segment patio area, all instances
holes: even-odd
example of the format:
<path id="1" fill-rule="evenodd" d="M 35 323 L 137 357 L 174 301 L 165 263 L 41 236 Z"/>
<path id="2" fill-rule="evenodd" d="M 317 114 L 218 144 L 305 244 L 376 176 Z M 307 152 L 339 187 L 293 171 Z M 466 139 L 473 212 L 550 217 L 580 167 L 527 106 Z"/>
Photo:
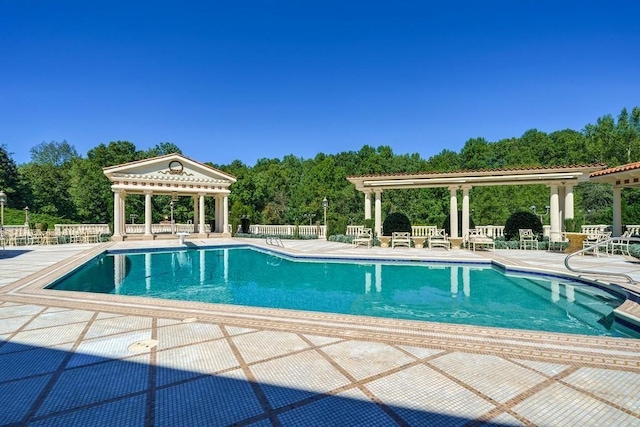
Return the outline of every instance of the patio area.
<path id="1" fill-rule="evenodd" d="M 9 247 L 0 257 L 0 397 L 0 425 L 60 426 L 291 425 L 530 425 L 563 426 L 640 425 L 640 339 L 607 338 L 308 312 L 220 305 L 97 294 L 73 294 L 42 290 L 43 286 L 106 249 L 135 249 L 178 246 L 178 240 Z M 500 250 L 471 252 L 467 250 L 361 247 L 320 240 L 284 241 L 285 248 L 273 248 L 260 239 L 189 239 L 188 246 L 251 244 L 298 256 L 486 262 L 493 260 L 505 266 L 566 272 L 563 254 L 543 251 Z M 572 266 L 622 272 L 640 281 L 640 265 L 619 257 L 578 256 Z M 640 315 L 637 303 L 628 303 L 628 313 Z"/>

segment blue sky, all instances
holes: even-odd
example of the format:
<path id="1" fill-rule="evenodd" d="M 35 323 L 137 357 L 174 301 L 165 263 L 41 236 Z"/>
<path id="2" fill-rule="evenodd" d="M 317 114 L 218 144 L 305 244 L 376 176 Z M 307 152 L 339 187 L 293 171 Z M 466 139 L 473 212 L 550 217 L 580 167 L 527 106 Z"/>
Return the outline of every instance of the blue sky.
<path id="1" fill-rule="evenodd" d="M 42 142 L 68 140 L 82 155 L 100 143 L 127 139 L 143 150 L 165 141 L 173 142 L 195 160 L 226 164 L 238 159 L 252 166 L 260 158 L 280 158 L 288 154 L 309 158 L 320 152 L 329 153 L 360 149 L 364 145 L 390 145 L 396 153 L 420 153 L 425 159 L 445 149 L 459 151 L 469 138 L 484 137 L 490 141 L 520 136 L 531 127 L 547 132 L 569 128 L 579 130 L 603 115 L 640 105 L 640 5 L 637 1 L 607 2 L 493 1 L 482 2 L 374 1 L 256 1 L 232 2 L 152 1 L 46 1 L 0 0 L 0 140 L 19 164 L 30 160 L 29 149 Z"/>

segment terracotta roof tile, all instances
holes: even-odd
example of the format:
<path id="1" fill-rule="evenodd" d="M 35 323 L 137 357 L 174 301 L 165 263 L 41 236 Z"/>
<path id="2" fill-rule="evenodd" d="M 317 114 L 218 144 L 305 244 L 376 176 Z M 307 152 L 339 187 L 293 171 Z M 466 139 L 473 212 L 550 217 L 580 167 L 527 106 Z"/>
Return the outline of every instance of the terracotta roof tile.
<path id="1" fill-rule="evenodd" d="M 443 172 L 430 171 L 428 172 L 408 172 L 396 173 L 376 174 L 372 174 L 348 176 L 347 178 L 363 178 L 378 177 L 397 176 L 420 175 L 434 175 L 458 173 L 494 172 L 522 171 L 523 170 L 542 170 L 565 169 L 585 168 L 592 167 L 598 167 L 605 168 L 606 164 L 598 163 L 596 164 L 570 165 L 566 166 L 524 166 L 507 168 L 489 169 L 472 169 L 458 170 Z"/>
<path id="2" fill-rule="evenodd" d="M 622 165 L 615 167 L 594 172 L 590 174 L 590 177 L 603 176 L 621 172 L 629 171 L 633 170 L 640 169 L 640 162 L 631 163 Z"/>

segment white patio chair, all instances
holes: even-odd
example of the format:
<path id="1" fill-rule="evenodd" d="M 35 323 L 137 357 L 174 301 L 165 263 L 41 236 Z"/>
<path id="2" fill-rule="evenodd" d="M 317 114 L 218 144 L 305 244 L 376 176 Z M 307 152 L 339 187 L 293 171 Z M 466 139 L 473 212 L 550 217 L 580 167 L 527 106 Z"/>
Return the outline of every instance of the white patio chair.
<path id="1" fill-rule="evenodd" d="M 451 244 L 444 229 L 438 229 L 429 236 L 429 249 L 432 249 L 434 247 L 443 247 L 447 250 L 451 248 Z"/>
<path id="2" fill-rule="evenodd" d="M 372 228 L 363 228 L 357 230 L 356 235 L 352 241 L 352 244 L 354 247 L 360 245 L 366 245 L 369 249 L 373 243 L 372 232 Z"/>
<path id="3" fill-rule="evenodd" d="M 520 250 L 533 249 L 538 249 L 538 242 L 537 238 L 531 229 L 519 229 L 520 243 Z"/>
<path id="4" fill-rule="evenodd" d="M 392 248 L 395 248 L 397 246 L 402 246 L 411 247 L 411 243 L 410 232 L 393 232 L 392 235 L 391 244 L 392 242 Z"/>

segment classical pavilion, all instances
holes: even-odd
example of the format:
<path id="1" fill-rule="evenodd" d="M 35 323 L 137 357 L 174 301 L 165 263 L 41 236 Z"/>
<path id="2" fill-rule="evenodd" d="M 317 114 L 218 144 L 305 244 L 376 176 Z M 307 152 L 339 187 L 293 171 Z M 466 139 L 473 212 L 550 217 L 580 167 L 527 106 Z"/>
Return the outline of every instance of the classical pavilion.
<path id="1" fill-rule="evenodd" d="M 111 188 L 114 194 L 114 224 L 113 241 L 121 241 L 133 235 L 127 235 L 126 228 L 125 210 L 127 195 L 144 195 L 145 204 L 144 217 L 144 227 L 137 236 L 148 241 L 155 238 L 152 228 L 152 197 L 160 195 L 171 196 L 174 201 L 181 197 L 191 197 L 193 201 L 193 234 L 198 237 L 230 237 L 228 198 L 230 194 L 230 185 L 236 181 L 235 177 L 210 166 L 201 163 L 177 153 L 147 159 L 104 168 L 104 173 L 111 182 Z M 215 228 L 211 230 L 205 218 L 212 216 L 210 212 L 206 212 L 205 198 L 212 198 L 216 201 L 213 216 L 215 220 Z"/>
<path id="2" fill-rule="evenodd" d="M 365 196 L 364 207 L 365 219 L 371 219 L 372 214 L 371 201 L 375 198 L 374 211 L 375 232 L 379 236 L 382 232 L 382 222 L 381 203 L 383 191 L 391 189 L 448 188 L 450 192 L 450 229 L 452 238 L 463 237 L 468 232 L 470 223 L 469 200 L 469 190 L 475 186 L 536 185 L 544 184 L 549 188 L 550 226 L 551 233 L 560 233 L 565 219 L 574 218 L 574 208 L 573 187 L 579 183 L 589 181 L 590 175 L 605 168 L 605 165 L 596 164 L 560 167 L 541 167 L 483 170 L 440 173 L 412 173 L 353 176 L 346 178 Z M 458 194 L 462 192 L 462 236 L 458 236 Z"/>

